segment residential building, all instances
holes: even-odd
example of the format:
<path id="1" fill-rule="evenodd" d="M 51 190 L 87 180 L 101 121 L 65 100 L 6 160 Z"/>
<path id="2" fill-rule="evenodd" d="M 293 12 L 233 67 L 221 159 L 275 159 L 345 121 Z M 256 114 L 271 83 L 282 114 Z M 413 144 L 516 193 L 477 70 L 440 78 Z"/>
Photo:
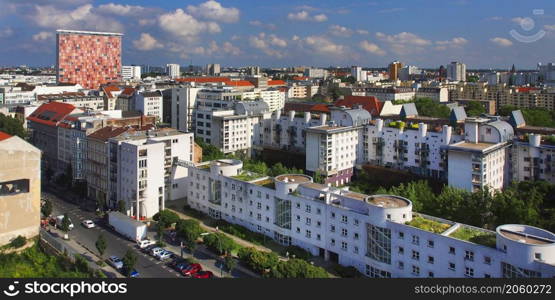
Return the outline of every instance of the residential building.
<path id="1" fill-rule="evenodd" d="M 90 89 L 98 89 L 101 85 L 112 82 L 117 82 L 121 81 L 121 70 L 122 34 L 118 33 L 97 32 L 64 30 L 57 30 L 57 61 L 56 59 L 57 79 L 57 83 L 68 83 L 79 84 L 85 88 Z"/>
<path id="2" fill-rule="evenodd" d="M 449 92 L 447 88 L 443 87 L 421 87 L 417 89 L 416 88 L 415 98 L 429 98 L 436 102 L 448 102 L 449 100 Z"/>
<path id="3" fill-rule="evenodd" d="M 398 79 L 402 81 L 407 81 L 415 79 L 415 77 L 422 75 L 422 70 L 415 66 L 406 65 L 400 69 L 399 70 L 398 75 Z"/>
<path id="4" fill-rule="evenodd" d="M 416 213 L 410 200 L 402 197 L 390 195 L 366 195 L 349 191 L 348 188 L 338 188 L 313 183 L 310 176 L 286 174 L 271 178 L 244 171 L 242 162 L 235 160 L 218 160 L 199 164 L 183 163 L 190 175 L 186 184 L 187 204 L 193 209 L 206 213 L 211 217 L 246 227 L 250 230 L 264 235 L 283 245 L 293 245 L 301 247 L 313 254 L 345 266 L 353 266 L 368 277 L 383 278 L 395 277 L 424 278 L 434 277 L 445 278 L 514 278 L 535 277 L 552 278 L 555 274 L 555 234 L 538 228 L 524 225 L 501 225 L 492 231 Z M 420 225 L 422 222 L 434 224 L 439 230 Z M 480 240 L 468 238 L 480 235 Z"/>
<path id="5" fill-rule="evenodd" d="M 135 98 L 134 100 L 135 110 L 140 111 L 143 115 L 152 116 L 156 116 L 157 122 L 161 122 L 163 119 L 163 97 L 162 92 L 157 90 L 147 91 L 143 90 L 136 92 L 134 96 Z"/>
<path id="6" fill-rule="evenodd" d="M 0 132 L 0 170 L 0 246 L 6 245 L 19 236 L 22 236 L 28 239 L 36 237 L 39 233 L 40 224 L 41 190 L 41 150 L 35 147 L 18 137 L 9 135 L 3 132 Z"/>
<path id="7" fill-rule="evenodd" d="M 104 101 L 104 108 L 107 110 L 115 110 L 116 108 L 116 104 L 118 96 L 124 91 L 117 86 L 109 85 L 111 86 L 106 86 L 101 88 L 102 94 Z"/>
<path id="8" fill-rule="evenodd" d="M 207 64 L 206 67 L 206 74 L 209 76 L 219 76 L 221 72 L 221 68 L 220 64 Z M 258 70 L 259 72 L 259 69 Z"/>
<path id="9" fill-rule="evenodd" d="M 390 63 L 388 67 L 389 73 L 389 80 L 394 81 L 398 80 L 401 68 L 403 68 L 403 64 L 402 63 L 398 61 L 393 61 L 395 62 Z"/>
<path id="10" fill-rule="evenodd" d="M 466 66 L 464 63 L 456 62 L 451 62 L 451 63 L 447 65 L 447 79 L 451 81 L 466 81 Z"/>
<path id="11" fill-rule="evenodd" d="M 315 68 L 305 68 L 304 71 L 303 75 L 310 78 L 322 79 L 326 79 L 328 75 L 328 73 L 325 69 Z"/>
<path id="12" fill-rule="evenodd" d="M 122 79 L 125 80 L 140 80 L 141 78 L 141 67 L 139 66 L 122 66 Z"/>
<path id="13" fill-rule="evenodd" d="M 180 69 L 180 65 L 178 64 L 167 64 L 166 67 L 166 74 L 171 78 L 177 78 L 181 76 Z"/>
<path id="14" fill-rule="evenodd" d="M 116 110 L 120 110 L 123 112 L 135 111 L 135 97 L 136 89 L 129 87 L 125 87 L 117 97 L 115 101 L 115 108 Z"/>
<path id="15" fill-rule="evenodd" d="M 59 94 L 47 94 L 37 95 L 37 101 L 48 102 L 60 102 L 70 104 L 78 108 L 85 110 L 99 111 L 104 110 L 104 97 L 92 94 L 86 94 L 82 92 L 66 92 Z"/>
<path id="16" fill-rule="evenodd" d="M 197 95 L 203 88 L 192 86 L 187 87 L 171 88 L 171 127 L 175 128 L 182 131 L 192 131 L 193 129 L 194 120 L 193 116 L 195 107 L 196 107 Z"/>
<path id="17" fill-rule="evenodd" d="M 414 99 L 416 94 L 415 90 L 413 88 L 405 87 L 369 87 L 364 89 L 364 95 L 360 96 L 372 96 L 378 98 L 381 102 L 392 101 L 396 101 L 400 100 L 405 101 Z"/>

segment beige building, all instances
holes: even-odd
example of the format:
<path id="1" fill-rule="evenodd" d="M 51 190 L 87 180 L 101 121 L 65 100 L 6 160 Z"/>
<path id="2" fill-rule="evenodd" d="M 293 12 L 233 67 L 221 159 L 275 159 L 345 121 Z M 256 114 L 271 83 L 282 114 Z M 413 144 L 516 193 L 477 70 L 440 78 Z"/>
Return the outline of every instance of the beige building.
<path id="1" fill-rule="evenodd" d="M 8 243 L 19 235 L 31 238 L 39 234 L 40 220 L 41 170 L 40 172 L 41 158 L 41 151 L 35 147 L 18 137 L 13 137 L 1 132 L 0 133 L 0 173 L 0 246 Z"/>

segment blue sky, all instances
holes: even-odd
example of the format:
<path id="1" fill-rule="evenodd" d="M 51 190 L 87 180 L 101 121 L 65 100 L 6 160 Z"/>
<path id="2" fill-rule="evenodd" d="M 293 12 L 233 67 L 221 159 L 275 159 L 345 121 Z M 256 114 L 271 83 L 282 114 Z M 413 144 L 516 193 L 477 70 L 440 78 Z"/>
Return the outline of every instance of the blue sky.
<path id="1" fill-rule="evenodd" d="M 551 0 L 522 1 L 512 0 L 444 0 L 369 1 L 293 0 L 283 1 L 255 0 L 171 0 L 157 1 L 135 0 L 114 1 L 74 0 L 0 0 L 0 40 L 0 65 L 55 65 L 55 29 L 111 31 L 124 32 L 123 64 L 141 64 L 162 65 L 168 63 L 192 64 L 220 63 L 225 66 L 259 65 L 272 67 L 301 65 L 328 66 L 360 65 L 367 67 L 382 67 L 394 60 L 423 67 L 436 67 L 454 60 L 465 62 L 469 68 L 509 68 L 513 63 L 519 68 L 533 69 L 537 62 L 555 61 L 555 2 Z M 533 38 L 534 42 L 518 41 Z"/>

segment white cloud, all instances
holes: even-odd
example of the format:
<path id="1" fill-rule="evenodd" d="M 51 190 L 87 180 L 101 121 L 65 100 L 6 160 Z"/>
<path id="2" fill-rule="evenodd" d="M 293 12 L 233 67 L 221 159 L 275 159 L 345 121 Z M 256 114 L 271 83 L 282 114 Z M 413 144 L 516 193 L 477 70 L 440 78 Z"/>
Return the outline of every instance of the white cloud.
<path id="1" fill-rule="evenodd" d="M 139 19 L 138 22 L 139 25 L 142 26 L 148 26 L 156 24 L 156 19 Z"/>
<path id="2" fill-rule="evenodd" d="M 236 56 L 241 54 L 242 52 L 239 48 L 233 45 L 232 43 L 228 42 L 224 42 L 221 48 L 224 53 Z"/>
<path id="3" fill-rule="evenodd" d="M 102 16 L 93 12 L 93 6 L 89 4 L 85 4 L 72 10 L 59 9 L 53 6 L 44 6 L 36 5 L 34 8 L 34 14 L 30 15 L 30 19 L 36 23 L 40 27 L 57 29 L 94 30 L 123 32 L 124 28 L 122 24 L 113 19 Z"/>
<path id="4" fill-rule="evenodd" d="M 337 44 L 325 37 L 319 36 L 308 36 L 303 40 L 303 44 L 313 52 L 324 55 L 344 55 L 347 49 L 344 45 Z"/>
<path id="5" fill-rule="evenodd" d="M 276 30 L 277 28 L 277 26 L 275 24 L 271 23 L 264 23 L 258 20 L 254 20 L 249 22 L 250 25 L 257 27 L 265 28 L 269 30 Z"/>
<path id="6" fill-rule="evenodd" d="M 435 44 L 438 45 L 434 48 L 437 50 L 443 51 L 449 48 L 459 48 L 467 44 L 468 42 L 469 41 L 462 37 L 456 37 L 450 40 L 436 41 Z"/>
<path id="7" fill-rule="evenodd" d="M 141 6 L 127 5 L 123 5 L 111 3 L 106 4 L 98 6 L 98 11 L 103 13 L 112 14 L 116 15 L 123 16 L 137 15 L 143 13 L 145 10 L 145 8 Z"/>
<path id="8" fill-rule="evenodd" d="M 35 41 L 42 41 L 55 38 L 54 37 L 54 33 L 52 32 L 42 31 L 32 36 L 32 39 Z"/>
<path id="9" fill-rule="evenodd" d="M 508 39 L 499 37 L 495 37 L 495 38 L 490 39 L 491 42 L 499 46 L 504 47 L 508 47 L 513 45 L 512 41 L 511 41 Z"/>
<path id="10" fill-rule="evenodd" d="M 213 0 L 209 0 L 197 6 L 191 5 L 187 6 L 187 11 L 193 15 L 202 18 L 215 20 L 220 22 L 229 23 L 233 23 L 239 21 L 240 13 L 239 9 L 232 7 L 228 8 L 224 7 L 218 2 Z"/>
<path id="11" fill-rule="evenodd" d="M 265 33 L 261 33 L 258 35 L 249 37 L 249 42 L 250 46 L 259 50 L 260 50 L 267 55 L 275 57 L 280 58 L 284 57 L 284 54 L 280 51 L 274 48 L 283 48 L 287 47 L 287 41 L 273 34 L 268 35 Z"/>
<path id="12" fill-rule="evenodd" d="M 367 52 L 378 55 L 382 56 L 386 54 L 387 53 L 383 50 L 377 45 L 368 41 L 361 41 L 359 45 L 361 49 Z"/>
<path id="13" fill-rule="evenodd" d="M 8 28 L 0 29 L 0 38 L 4 38 L 9 37 L 13 35 L 13 31 L 10 27 L 6 27 Z"/>
<path id="14" fill-rule="evenodd" d="M 369 31 L 361 29 L 357 29 L 359 30 L 356 30 L 357 34 L 364 35 L 368 35 L 369 33 Z"/>
<path id="15" fill-rule="evenodd" d="M 383 41 L 389 44 L 393 52 L 399 55 L 405 55 L 414 52 L 418 52 L 424 50 L 425 47 L 430 46 L 432 42 L 421 37 L 415 34 L 408 32 L 402 32 L 398 34 L 393 35 L 389 35 L 379 32 L 375 34 L 379 40 Z"/>
<path id="16" fill-rule="evenodd" d="M 331 25 L 329 28 L 330 35 L 331 34 L 340 37 L 348 37 L 352 36 L 353 32 L 354 31 L 346 27 L 338 25 Z"/>
<path id="17" fill-rule="evenodd" d="M 173 12 L 167 13 L 160 16 L 159 15 L 158 22 L 162 29 L 176 36 L 189 39 L 194 39 L 201 33 L 206 32 L 213 33 L 217 33 L 221 32 L 221 29 L 217 23 L 211 22 L 205 22 L 199 21 L 192 16 L 188 14 L 181 9 L 177 9 Z"/>
<path id="18" fill-rule="evenodd" d="M 499 21 L 503 20 L 503 17 L 497 16 L 493 16 L 485 19 L 488 21 Z"/>
<path id="19" fill-rule="evenodd" d="M 152 36 L 150 34 L 146 33 L 141 33 L 140 38 L 141 39 L 133 41 L 133 44 L 136 49 L 143 51 L 148 51 L 161 48 L 164 46 Z"/>
<path id="20" fill-rule="evenodd" d="M 287 17 L 288 17 L 289 20 L 298 21 L 305 21 L 320 22 L 324 22 L 328 19 L 326 15 L 324 14 L 320 14 L 312 16 L 307 10 L 301 10 L 301 11 L 289 13 Z"/>
<path id="21" fill-rule="evenodd" d="M 550 31 L 555 31 L 555 25 L 544 25 L 544 29 Z"/>

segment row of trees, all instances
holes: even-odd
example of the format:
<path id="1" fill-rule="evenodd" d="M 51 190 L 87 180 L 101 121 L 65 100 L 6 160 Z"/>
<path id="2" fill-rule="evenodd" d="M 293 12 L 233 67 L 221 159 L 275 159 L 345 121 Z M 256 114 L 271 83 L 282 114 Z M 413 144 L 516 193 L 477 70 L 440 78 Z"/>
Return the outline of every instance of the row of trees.
<path id="1" fill-rule="evenodd" d="M 1 131 L 13 136 L 17 136 L 24 139 L 26 138 L 27 134 L 24 128 L 23 127 L 23 122 L 19 120 L 5 115 L 0 113 L 0 131 Z"/>
<path id="2" fill-rule="evenodd" d="M 238 253 L 238 257 L 242 261 L 254 271 L 266 277 L 273 278 L 328 278 L 329 274 L 323 268 L 314 266 L 306 260 L 295 258 L 284 260 L 280 260 L 276 253 L 259 251 L 253 248 L 242 248 Z"/>
<path id="3" fill-rule="evenodd" d="M 519 108 L 515 106 L 510 105 L 506 105 L 501 107 L 498 111 L 499 115 L 505 116 L 509 116 L 512 111 L 517 110 L 521 110 L 522 113 L 527 125 L 545 127 L 555 127 L 555 112 L 544 109 L 538 108 Z"/>
<path id="4" fill-rule="evenodd" d="M 526 224 L 555 231 L 555 185 L 543 181 L 525 182 L 516 183 L 501 191 L 493 191 L 484 190 L 472 193 L 445 185 L 440 193 L 435 193 L 426 181 L 417 181 L 399 185 L 388 189 L 380 188 L 374 192 L 378 194 L 393 194 L 409 198 L 413 203 L 414 210 L 422 213 L 440 217 L 467 224 L 492 229 L 502 224 L 515 223 Z"/>

